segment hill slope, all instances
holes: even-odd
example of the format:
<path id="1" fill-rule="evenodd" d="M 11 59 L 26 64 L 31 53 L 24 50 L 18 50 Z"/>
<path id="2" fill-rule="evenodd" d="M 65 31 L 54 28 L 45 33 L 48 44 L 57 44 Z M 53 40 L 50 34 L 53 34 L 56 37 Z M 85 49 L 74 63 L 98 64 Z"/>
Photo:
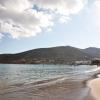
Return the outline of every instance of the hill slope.
<path id="1" fill-rule="evenodd" d="M 90 47 L 89 48 L 83 49 L 83 52 L 95 57 L 100 58 L 100 48 Z"/>
<path id="2" fill-rule="evenodd" d="M 16 54 L 1 54 L 0 57 L 0 63 L 25 63 L 32 64 L 30 63 L 37 64 L 35 63 L 39 64 L 43 63 L 52 64 L 54 63 L 59 64 L 68 64 L 74 62 L 72 61 L 83 60 L 89 60 L 93 57 L 89 55 L 90 54 L 85 53 L 82 51 L 80 49 L 69 46 L 59 46 L 61 47 L 46 48 L 44 48 L 36 49 L 24 52 Z"/>

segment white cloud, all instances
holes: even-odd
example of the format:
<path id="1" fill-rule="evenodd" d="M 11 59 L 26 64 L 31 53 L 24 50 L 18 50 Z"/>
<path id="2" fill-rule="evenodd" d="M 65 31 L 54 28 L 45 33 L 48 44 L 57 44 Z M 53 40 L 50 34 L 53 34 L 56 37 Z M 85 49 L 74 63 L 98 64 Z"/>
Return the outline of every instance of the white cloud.
<path id="1" fill-rule="evenodd" d="M 70 19 L 70 15 L 75 14 L 77 14 L 84 6 L 86 2 L 86 0 L 0 0 L 0 32 L 1 34 L 5 33 L 10 34 L 13 38 L 26 37 L 34 36 L 41 32 L 42 32 L 43 29 L 47 29 L 47 30 L 51 28 L 52 25 L 53 27 L 53 21 L 56 15 L 57 17 L 58 15 L 58 20 L 59 20 L 64 23 L 69 21 L 68 20 Z M 33 8 L 34 4 L 35 5 L 37 6 L 39 10 Z"/>
<path id="2" fill-rule="evenodd" d="M 63 24 L 64 23 L 68 23 L 71 19 L 71 18 L 66 16 L 62 16 L 61 18 L 60 16 L 59 22 Z"/>
<path id="3" fill-rule="evenodd" d="M 96 0 L 95 3 L 96 7 L 100 8 L 100 0 Z"/>
<path id="4" fill-rule="evenodd" d="M 38 7 L 43 8 L 49 10 L 51 10 L 62 15 L 66 15 L 78 13 L 84 6 L 84 4 L 85 4 L 87 0 L 31 0 L 29 1 L 34 1 L 32 2 L 38 6 Z"/>
<path id="5" fill-rule="evenodd" d="M 91 14 L 90 12 L 91 15 L 89 16 L 91 16 L 89 20 L 91 20 L 89 21 L 93 24 L 93 28 L 98 31 L 100 32 L 100 0 L 95 0 L 90 10 Z"/>
<path id="6" fill-rule="evenodd" d="M 46 28 L 50 26 L 52 26 L 52 22 L 51 21 L 52 17 L 49 15 L 42 12 L 38 12 L 34 10 L 30 11 L 24 12 L 23 13 L 11 12 L 12 13 L 4 11 L 0 11 L 1 12 L 0 17 L 1 18 L 0 21 L 0 28 L 1 26 L 0 31 L 2 33 L 7 33 L 12 34 L 10 35 L 14 37 L 13 38 L 23 37 L 27 37 L 34 36 L 38 33 L 42 31 L 42 28 Z"/>
<path id="7" fill-rule="evenodd" d="M 86 9 L 85 13 L 83 14 L 85 14 L 82 18 L 84 17 L 84 22 L 86 23 L 82 24 L 85 26 L 83 27 L 85 31 L 86 29 L 86 32 L 90 34 L 91 33 L 95 33 L 90 35 L 91 39 L 92 37 L 92 35 L 94 39 L 97 35 L 97 39 L 100 34 L 100 5 L 99 7 L 100 3 L 100 0 L 95 0 L 91 2 L 91 4 L 89 4 L 89 5 Z"/>

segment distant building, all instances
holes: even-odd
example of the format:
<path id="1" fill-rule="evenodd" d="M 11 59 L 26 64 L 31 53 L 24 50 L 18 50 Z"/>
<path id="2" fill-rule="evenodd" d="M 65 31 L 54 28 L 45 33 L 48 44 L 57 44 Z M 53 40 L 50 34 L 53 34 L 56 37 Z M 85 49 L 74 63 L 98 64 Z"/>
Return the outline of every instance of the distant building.
<path id="1" fill-rule="evenodd" d="M 89 61 L 75 61 L 75 65 L 87 65 L 91 64 L 91 63 L 90 59 Z"/>

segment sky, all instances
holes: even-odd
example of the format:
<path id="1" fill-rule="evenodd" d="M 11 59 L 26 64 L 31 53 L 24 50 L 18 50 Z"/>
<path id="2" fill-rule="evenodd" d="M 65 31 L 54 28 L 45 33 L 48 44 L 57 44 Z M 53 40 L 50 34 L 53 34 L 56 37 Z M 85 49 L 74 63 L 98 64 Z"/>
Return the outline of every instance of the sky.
<path id="1" fill-rule="evenodd" d="M 92 47 L 96 47 L 100 48 L 100 0 L 0 0 L 0 54 L 5 53 L 16 53 L 29 50 L 31 49 L 40 48 L 50 47 L 59 46 L 65 46 L 69 45 L 74 47 L 83 48 Z"/>

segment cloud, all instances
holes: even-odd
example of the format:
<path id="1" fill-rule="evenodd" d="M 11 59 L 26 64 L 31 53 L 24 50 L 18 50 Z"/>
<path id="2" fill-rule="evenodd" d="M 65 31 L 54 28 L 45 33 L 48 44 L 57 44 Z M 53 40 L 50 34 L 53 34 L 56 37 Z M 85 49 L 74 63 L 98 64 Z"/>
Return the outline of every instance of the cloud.
<path id="1" fill-rule="evenodd" d="M 85 4 L 87 4 L 87 1 L 89 0 L 30 0 L 34 5 L 38 5 L 36 6 L 45 11 L 47 11 L 56 15 L 60 23 L 69 23 L 67 22 L 71 19 L 70 16 L 78 13 L 84 8 Z"/>
<path id="2" fill-rule="evenodd" d="M 96 7 L 100 8 L 100 0 L 96 0 L 94 4 L 96 5 Z"/>
<path id="3" fill-rule="evenodd" d="M 59 16 L 57 17 L 58 19 L 56 20 L 60 20 L 62 23 L 66 23 L 70 19 L 70 15 L 77 14 L 84 6 L 86 2 L 86 0 L 0 0 L 0 34 L 4 35 L 8 34 L 14 38 L 27 37 L 35 36 L 39 33 L 46 29 L 51 29 L 52 25 L 53 26 L 56 16 Z"/>
<path id="4" fill-rule="evenodd" d="M 90 17 L 89 15 L 90 19 L 89 17 L 90 22 L 93 26 L 93 30 L 94 29 L 100 32 L 100 27 L 99 29 L 100 25 L 100 0 L 95 0 L 90 9 Z"/>
<path id="5" fill-rule="evenodd" d="M 63 24 L 64 23 L 68 23 L 71 19 L 72 18 L 65 16 L 63 16 L 59 18 L 59 22 Z"/>
<path id="6" fill-rule="evenodd" d="M 87 0 L 29 0 L 32 2 L 38 6 L 38 7 L 53 11 L 59 14 L 64 15 L 76 14 L 77 13 L 83 8 L 85 3 L 86 3 Z"/>
<path id="7" fill-rule="evenodd" d="M 91 0 L 90 5 L 89 3 L 89 7 L 88 5 L 86 9 L 85 8 L 84 16 L 81 18 L 84 19 L 83 25 L 82 26 L 86 32 L 90 34 L 90 33 L 94 33 L 95 34 L 91 34 L 90 37 L 92 38 L 93 35 L 95 39 L 95 36 L 99 36 L 100 32 L 100 6 L 99 6 L 100 4 L 100 0 L 92 0 L 94 1 Z"/>
<path id="8" fill-rule="evenodd" d="M 27 37 L 34 36 L 38 33 L 42 31 L 42 28 L 46 28 L 50 26 L 52 26 L 51 16 L 47 14 L 45 14 L 42 12 L 38 12 L 34 10 L 30 11 L 29 9 L 29 11 L 21 13 L 13 12 L 0 11 L 1 12 L 0 15 L 0 32 L 3 33 L 8 33 L 14 38 L 23 37 Z"/>

